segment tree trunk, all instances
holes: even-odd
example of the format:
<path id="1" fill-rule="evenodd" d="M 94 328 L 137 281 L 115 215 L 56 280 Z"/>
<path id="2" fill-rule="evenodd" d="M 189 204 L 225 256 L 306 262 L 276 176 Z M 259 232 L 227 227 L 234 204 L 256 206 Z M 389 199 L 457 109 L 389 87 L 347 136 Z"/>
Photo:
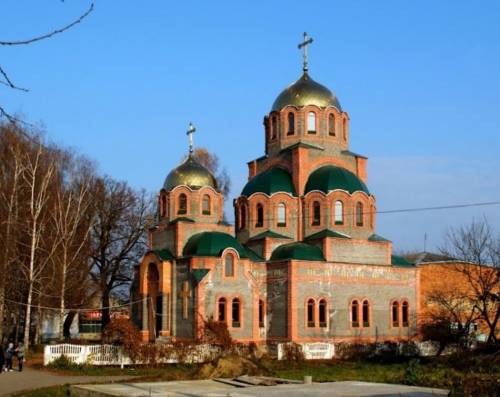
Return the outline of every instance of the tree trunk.
<path id="1" fill-rule="evenodd" d="M 101 323 L 102 331 L 104 331 L 105 327 L 109 324 L 110 320 L 110 308 L 109 310 L 110 304 L 110 300 L 109 291 L 105 290 L 104 292 L 103 290 L 102 301 L 102 318 Z"/>
<path id="2" fill-rule="evenodd" d="M 66 252 L 64 252 L 63 259 L 63 264 L 61 277 L 62 277 L 61 281 L 60 300 L 59 323 L 59 339 L 62 340 L 64 339 L 64 325 L 65 305 L 65 301 L 66 279 L 66 274 L 67 268 L 66 270 L 67 257 Z"/>

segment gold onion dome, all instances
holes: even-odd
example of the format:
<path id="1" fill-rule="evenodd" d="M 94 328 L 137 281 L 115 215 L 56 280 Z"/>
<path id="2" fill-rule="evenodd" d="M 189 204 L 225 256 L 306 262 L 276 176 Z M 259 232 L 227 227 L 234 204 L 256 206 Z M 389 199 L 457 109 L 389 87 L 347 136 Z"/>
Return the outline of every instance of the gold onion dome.
<path id="1" fill-rule="evenodd" d="M 273 103 L 271 111 L 279 111 L 289 105 L 300 107 L 310 105 L 315 105 L 322 108 L 332 106 L 342 111 L 340 104 L 335 94 L 326 87 L 314 81 L 305 70 L 301 78 L 283 90 Z"/>
<path id="2" fill-rule="evenodd" d="M 184 185 L 196 189 L 207 186 L 217 189 L 217 183 L 215 178 L 206 167 L 201 164 L 190 154 L 184 162 L 170 172 L 166 178 L 163 187 L 165 190 L 169 191 L 178 186 Z"/>

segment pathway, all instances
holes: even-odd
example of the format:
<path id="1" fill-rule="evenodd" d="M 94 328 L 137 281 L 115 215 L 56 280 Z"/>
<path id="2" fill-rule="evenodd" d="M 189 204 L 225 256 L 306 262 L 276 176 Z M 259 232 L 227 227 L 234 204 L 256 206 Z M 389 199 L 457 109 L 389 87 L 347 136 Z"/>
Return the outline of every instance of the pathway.
<path id="1" fill-rule="evenodd" d="M 126 380 L 133 378 L 129 376 L 74 376 L 56 375 L 47 371 L 37 370 L 27 367 L 21 372 L 16 371 L 12 372 L 4 372 L 0 374 L 0 397 L 6 397 L 22 391 L 52 386 L 67 384 L 77 384 L 99 382 L 101 383 Z"/>

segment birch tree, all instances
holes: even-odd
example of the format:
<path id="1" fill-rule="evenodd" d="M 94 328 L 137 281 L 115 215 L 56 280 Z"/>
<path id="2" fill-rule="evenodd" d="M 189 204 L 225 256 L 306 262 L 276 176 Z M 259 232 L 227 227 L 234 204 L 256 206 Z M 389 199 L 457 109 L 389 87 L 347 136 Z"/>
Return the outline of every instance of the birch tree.
<path id="1" fill-rule="evenodd" d="M 54 255 L 53 260 L 59 279 L 59 338 L 64 339 L 64 321 L 66 309 L 66 296 L 68 292 L 68 279 L 77 272 L 89 271 L 88 262 L 85 257 L 88 253 L 89 235 L 92 226 L 91 201 L 91 191 L 93 180 L 92 172 L 86 163 L 71 158 L 69 166 L 74 169 L 69 170 L 67 179 L 64 185 L 57 189 L 55 193 L 54 208 L 52 215 L 52 221 L 54 225 L 55 239 L 57 247 L 57 255 Z M 69 286 L 75 288 L 74 284 Z"/>
<path id="2" fill-rule="evenodd" d="M 30 341 L 31 312 L 33 300 L 34 289 L 37 281 L 45 269 L 55 249 L 55 245 L 44 249 L 43 255 L 39 255 L 41 249 L 42 241 L 47 224 L 47 206 L 49 202 L 50 194 L 49 188 L 54 181 L 55 169 L 55 160 L 49 154 L 43 145 L 40 139 L 34 145 L 33 153 L 27 152 L 23 157 L 25 168 L 23 175 L 24 182 L 28 191 L 27 216 L 28 253 L 28 259 L 27 263 L 23 265 L 23 272 L 26 279 L 27 287 L 27 292 L 26 307 L 24 329 L 24 345 L 28 350 Z"/>

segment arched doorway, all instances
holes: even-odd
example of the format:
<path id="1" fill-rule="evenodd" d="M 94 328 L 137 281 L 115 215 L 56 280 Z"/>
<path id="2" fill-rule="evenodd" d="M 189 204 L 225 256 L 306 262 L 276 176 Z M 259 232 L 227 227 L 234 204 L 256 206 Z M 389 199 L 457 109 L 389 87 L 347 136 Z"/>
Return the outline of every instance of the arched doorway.
<path id="1" fill-rule="evenodd" d="M 147 277 L 148 283 L 148 321 L 149 337 L 151 341 L 154 341 L 159 335 L 161 328 L 162 311 L 161 296 L 159 290 L 159 273 L 155 263 L 150 263 L 148 267 Z"/>

